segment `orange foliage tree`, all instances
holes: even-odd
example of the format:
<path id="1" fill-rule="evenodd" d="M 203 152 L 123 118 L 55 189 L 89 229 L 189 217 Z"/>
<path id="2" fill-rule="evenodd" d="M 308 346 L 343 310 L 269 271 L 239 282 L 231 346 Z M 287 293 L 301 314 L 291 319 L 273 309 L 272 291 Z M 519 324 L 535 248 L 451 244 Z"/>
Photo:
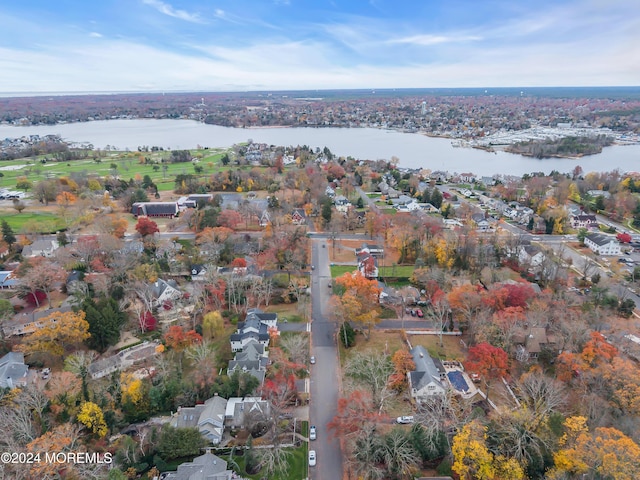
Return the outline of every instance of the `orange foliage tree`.
<path id="1" fill-rule="evenodd" d="M 372 327 L 380 321 L 379 314 L 379 295 L 381 291 L 375 280 L 368 279 L 359 271 L 352 273 L 346 273 L 341 276 L 336 278 L 336 284 L 340 287 L 335 290 L 337 294 L 332 297 L 332 301 L 337 316 L 343 321 L 353 321 L 359 323 L 367 328 L 369 334 Z"/>
<path id="2" fill-rule="evenodd" d="M 416 367 L 411 354 L 406 349 L 400 349 L 394 353 L 391 360 L 394 366 L 394 371 L 389 380 L 389 386 L 394 390 L 401 391 L 405 388 L 407 380 L 407 373 L 416 369 Z"/>
<path id="3" fill-rule="evenodd" d="M 168 328 L 164 336 L 164 341 L 165 345 L 178 352 L 181 352 L 188 347 L 196 343 L 200 343 L 202 340 L 202 336 L 193 330 L 185 331 L 183 327 L 175 325 Z"/>
<path id="4" fill-rule="evenodd" d="M 507 375 L 509 367 L 509 362 L 507 353 L 502 349 L 491 345 L 487 343 L 482 343 L 469 348 L 467 361 L 465 363 L 465 368 L 469 371 L 477 373 L 483 377 L 488 388 L 492 379 L 499 378 Z"/>
<path id="5" fill-rule="evenodd" d="M 145 237 L 149 235 L 153 235 L 155 233 L 159 233 L 159 229 L 157 223 L 145 217 L 140 217 L 135 225 L 135 229 L 141 236 Z"/>

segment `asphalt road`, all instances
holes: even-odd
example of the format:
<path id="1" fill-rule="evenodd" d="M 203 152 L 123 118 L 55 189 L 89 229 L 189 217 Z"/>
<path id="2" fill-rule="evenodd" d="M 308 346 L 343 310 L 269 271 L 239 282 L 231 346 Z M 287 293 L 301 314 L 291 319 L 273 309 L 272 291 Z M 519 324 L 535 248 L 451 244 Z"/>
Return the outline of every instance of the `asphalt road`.
<path id="1" fill-rule="evenodd" d="M 326 426 L 335 415 L 339 393 L 338 354 L 334 338 L 336 327 L 334 322 L 329 321 L 329 305 L 331 276 L 329 266 L 328 251 L 325 238 L 312 238 L 312 265 L 316 266 L 312 273 L 312 339 L 311 354 L 316 356 L 316 364 L 311 366 L 311 379 L 310 424 L 317 426 L 317 440 L 310 442 L 309 448 L 316 450 L 317 466 L 309 468 L 309 479 L 338 480 L 342 478 L 343 466 L 342 453 L 337 439 L 332 437 Z"/>

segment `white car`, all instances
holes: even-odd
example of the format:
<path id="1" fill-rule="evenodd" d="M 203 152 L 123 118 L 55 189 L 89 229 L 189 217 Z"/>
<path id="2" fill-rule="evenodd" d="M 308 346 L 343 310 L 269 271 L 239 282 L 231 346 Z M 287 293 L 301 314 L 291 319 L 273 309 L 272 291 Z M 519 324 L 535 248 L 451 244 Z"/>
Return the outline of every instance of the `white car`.
<path id="1" fill-rule="evenodd" d="M 311 356 L 310 359 L 310 364 L 314 364 L 316 363 L 316 359 L 315 356 Z"/>
<path id="2" fill-rule="evenodd" d="M 312 441 L 316 440 L 317 436 L 316 431 L 316 427 L 317 426 L 313 425 L 310 427 L 309 438 Z"/>
<path id="3" fill-rule="evenodd" d="M 399 424 L 409 424 L 414 423 L 414 417 L 412 416 L 399 416 L 401 417 L 397 417 L 396 422 Z"/>
<path id="4" fill-rule="evenodd" d="M 310 450 L 309 453 L 308 457 L 309 461 L 309 466 L 313 467 L 314 466 L 316 465 L 316 454 L 315 450 Z"/>

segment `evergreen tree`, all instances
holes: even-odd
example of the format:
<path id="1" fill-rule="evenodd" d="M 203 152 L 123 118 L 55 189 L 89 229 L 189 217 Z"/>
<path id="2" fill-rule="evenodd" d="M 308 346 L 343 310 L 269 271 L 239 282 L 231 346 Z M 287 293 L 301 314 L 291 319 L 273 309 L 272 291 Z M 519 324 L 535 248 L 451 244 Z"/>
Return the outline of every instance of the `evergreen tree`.
<path id="1" fill-rule="evenodd" d="M 83 302 L 83 308 L 86 314 L 86 319 L 89 324 L 89 332 L 91 336 L 87 342 L 89 347 L 103 353 L 108 347 L 117 343 L 120 337 L 120 330 L 125 322 L 125 315 L 119 308 L 118 304 L 113 298 L 102 298 L 96 304 L 92 299 L 88 299 Z"/>
<path id="2" fill-rule="evenodd" d="M 436 188 L 435 187 L 431 193 L 431 200 L 430 202 L 434 207 L 439 208 L 442 206 L 443 198 L 442 193 Z"/>
<path id="3" fill-rule="evenodd" d="M 16 238 L 14 233 L 11 227 L 6 221 L 7 220 L 2 220 L 1 226 L 2 236 L 3 240 L 9 245 L 10 248 L 16 241 Z"/>

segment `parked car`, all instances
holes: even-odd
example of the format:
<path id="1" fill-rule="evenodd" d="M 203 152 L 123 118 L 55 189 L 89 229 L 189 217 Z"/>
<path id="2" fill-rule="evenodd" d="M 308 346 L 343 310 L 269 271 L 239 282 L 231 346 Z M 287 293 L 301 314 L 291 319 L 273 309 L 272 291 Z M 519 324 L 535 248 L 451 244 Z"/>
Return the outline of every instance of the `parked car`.
<path id="1" fill-rule="evenodd" d="M 316 454 L 315 450 L 310 450 L 308 456 L 308 458 L 309 466 L 314 467 L 312 466 L 316 466 Z"/>
<path id="2" fill-rule="evenodd" d="M 310 359 L 310 364 L 312 364 L 312 365 L 316 363 L 316 359 L 315 356 L 311 356 Z"/>
<path id="3" fill-rule="evenodd" d="M 421 309 L 417 309 L 416 312 L 417 317 L 422 318 L 424 317 L 424 314 L 422 310 Z"/>
<path id="4" fill-rule="evenodd" d="M 310 426 L 309 439 L 312 441 L 316 440 L 316 434 L 317 436 L 316 430 L 316 426 L 314 425 L 312 425 Z"/>
<path id="5" fill-rule="evenodd" d="M 396 423 L 401 424 L 410 424 L 414 423 L 414 417 L 412 416 L 401 416 L 396 418 Z"/>
<path id="6" fill-rule="evenodd" d="M 481 378 L 479 374 L 475 373 L 471 373 L 470 376 L 473 382 L 477 383 L 480 382 Z"/>
<path id="7" fill-rule="evenodd" d="M 415 309 L 411 309 L 410 314 L 415 317 L 417 314 Z"/>

